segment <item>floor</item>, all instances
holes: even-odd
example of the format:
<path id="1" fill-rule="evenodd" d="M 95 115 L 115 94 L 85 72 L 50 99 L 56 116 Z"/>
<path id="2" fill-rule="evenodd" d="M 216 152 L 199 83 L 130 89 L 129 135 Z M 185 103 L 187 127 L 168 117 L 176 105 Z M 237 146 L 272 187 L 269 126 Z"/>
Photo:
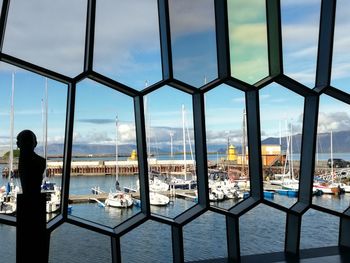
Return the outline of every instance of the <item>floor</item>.
<path id="1" fill-rule="evenodd" d="M 324 248 L 309 249 L 300 251 L 300 256 L 297 258 L 292 258 L 288 257 L 282 252 L 258 255 L 244 256 L 241 259 L 241 263 L 303 263 L 350 263 L 350 249 L 348 250 L 343 249 L 341 250 L 337 247 L 328 247 Z M 192 263 L 226 263 L 231 262 L 224 258 L 214 259 L 201 261 L 189 262 Z"/>

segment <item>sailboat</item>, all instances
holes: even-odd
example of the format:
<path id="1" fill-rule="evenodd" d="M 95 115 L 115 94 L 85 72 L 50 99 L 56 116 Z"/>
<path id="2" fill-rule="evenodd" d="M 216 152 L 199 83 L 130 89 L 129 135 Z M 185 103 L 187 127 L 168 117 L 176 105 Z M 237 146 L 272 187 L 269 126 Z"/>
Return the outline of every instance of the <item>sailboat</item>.
<path id="1" fill-rule="evenodd" d="M 165 206 L 169 204 L 170 200 L 168 196 L 155 192 L 151 192 L 149 193 L 150 201 L 150 205 L 157 206 Z"/>
<path id="2" fill-rule="evenodd" d="M 14 177 L 13 158 L 14 160 L 13 153 L 13 149 L 14 127 L 14 101 L 15 79 L 15 75 L 16 74 L 12 73 L 12 77 L 11 98 L 10 121 L 10 142 L 9 165 L 9 181 L 6 185 L 1 188 L 0 203 L 0 214 L 15 214 L 17 207 L 17 194 L 19 191 L 19 187 L 14 185 Z"/>
<path id="3" fill-rule="evenodd" d="M 149 189 L 150 193 L 152 192 L 156 193 L 161 192 L 165 192 L 169 190 L 169 184 L 163 180 L 160 179 L 159 174 L 158 172 L 154 171 L 151 170 L 151 164 L 150 166 L 151 161 L 149 157 L 150 155 L 151 157 L 151 141 L 150 143 L 151 133 L 150 116 L 147 111 L 148 107 L 147 102 L 147 97 L 145 97 L 145 115 L 147 119 L 146 121 L 147 133 L 147 140 L 148 140 L 147 144 L 148 150 L 147 148 L 148 158 L 148 163 L 149 167 L 148 171 L 149 179 Z M 147 86 L 147 81 L 146 84 Z"/>
<path id="4" fill-rule="evenodd" d="M 172 176 L 169 183 L 171 189 L 195 189 L 197 188 L 197 184 L 196 180 L 193 179 L 196 177 L 191 174 L 191 178 L 188 178 L 186 154 L 187 154 L 186 145 L 186 129 L 187 125 L 186 124 L 185 111 L 185 107 L 186 106 L 182 105 L 182 121 L 183 149 L 183 159 L 184 165 L 183 178 L 175 177 L 177 176 Z M 189 133 L 187 129 L 187 138 L 189 145 L 191 155 L 193 161 L 193 154 Z"/>
<path id="5" fill-rule="evenodd" d="M 118 172 L 118 125 L 118 116 L 116 116 L 116 137 L 115 141 L 116 151 L 116 179 L 115 183 L 116 191 L 114 192 L 110 192 L 107 197 L 105 201 L 105 205 L 107 206 L 121 208 L 127 208 L 132 206 L 133 204 L 133 199 L 131 195 L 122 191 L 121 190 L 119 183 Z"/>
<path id="6" fill-rule="evenodd" d="M 165 195 L 160 193 L 161 192 L 155 192 L 150 190 L 149 194 L 150 204 L 150 205 L 157 206 L 165 206 L 169 204 L 170 202 L 170 201 L 169 197 Z M 139 185 L 139 181 L 138 179 L 136 183 L 137 185 L 137 190 L 138 192 L 140 188 Z M 135 204 L 136 202 L 139 206 L 139 200 L 135 200 Z"/>
<path id="7" fill-rule="evenodd" d="M 337 195 L 342 194 L 345 192 L 343 187 L 342 187 L 341 183 L 338 183 L 334 182 L 334 178 L 335 174 L 333 164 L 333 134 L 331 129 L 330 136 L 330 151 L 331 163 L 331 180 L 328 182 L 314 182 L 314 188 L 319 189 L 317 190 L 322 191 L 323 194 L 332 194 Z"/>
<path id="8" fill-rule="evenodd" d="M 282 186 L 283 189 L 290 190 L 296 190 L 296 192 L 299 188 L 299 181 L 295 179 L 294 173 L 293 160 L 293 142 L 292 127 L 290 124 L 290 132 L 286 137 L 287 143 L 286 158 L 282 174 L 274 174 L 275 180 L 270 180 L 270 183 L 273 184 Z"/>
<path id="9" fill-rule="evenodd" d="M 50 214 L 58 211 L 60 207 L 61 203 L 61 188 L 54 182 L 49 182 L 47 175 L 47 166 L 45 169 L 43 176 L 44 177 L 43 182 L 41 186 L 41 192 L 46 194 L 46 213 Z M 47 149 L 48 147 L 47 143 L 48 125 L 48 81 L 45 77 L 45 89 L 44 100 L 42 100 L 42 110 L 43 132 L 43 154 L 46 161 L 46 167 L 47 165 L 47 159 L 48 153 Z"/>
<path id="10" fill-rule="evenodd" d="M 8 181 L 5 192 L 2 193 L 0 199 L 0 214 L 7 214 L 9 215 L 14 214 L 16 213 L 17 205 L 17 191 L 13 192 L 14 191 L 12 188 L 11 184 Z"/>

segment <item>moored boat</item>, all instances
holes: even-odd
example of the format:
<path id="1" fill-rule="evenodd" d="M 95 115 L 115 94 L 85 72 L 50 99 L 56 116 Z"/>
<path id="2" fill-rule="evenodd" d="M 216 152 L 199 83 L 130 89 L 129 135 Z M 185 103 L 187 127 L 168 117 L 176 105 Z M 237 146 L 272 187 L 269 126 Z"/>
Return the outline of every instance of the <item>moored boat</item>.
<path id="1" fill-rule="evenodd" d="M 105 201 L 105 205 L 107 206 L 119 208 L 127 208 L 132 206 L 134 202 L 130 194 L 127 194 L 123 192 L 112 192 L 110 193 L 109 193 L 107 198 Z"/>

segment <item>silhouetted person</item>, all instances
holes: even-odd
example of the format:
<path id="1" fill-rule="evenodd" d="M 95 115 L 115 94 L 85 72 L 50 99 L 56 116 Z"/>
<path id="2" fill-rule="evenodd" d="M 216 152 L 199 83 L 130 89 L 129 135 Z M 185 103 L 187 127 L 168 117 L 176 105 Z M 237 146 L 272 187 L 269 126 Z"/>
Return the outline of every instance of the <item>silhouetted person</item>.
<path id="1" fill-rule="evenodd" d="M 17 263 L 30 262 L 38 262 L 42 263 L 47 262 L 48 252 L 48 238 L 46 228 L 46 218 L 45 195 L 41 193 L 41 185 L 46 165 L 45 159 L 35 153 L 34 150 L 37 144 L 36 136 L 31 130 L 24 130 L 17 135 L 17 145 L 20 151 L 18 170 L 23 193 L 18 195 L 17 206 L 17 247 L 16 259 Z"/>
<path id="2" fill-rule="evenodd" d="M 39 195 L 41 191 L 41 185 L 46 165 L 46 162 L 44 158 L 36 154 L 34 150 L 37 144 L 36 136 L 32 131 L 28 130 L 24 130 L 18 134 L 17 139 L 17 145 L 20 150 L 19 163 L 19 168 L 18 166 L 20 180 L 21 182 L 23 195 L 27 198 L 31 198 L 35 195 Z"/>

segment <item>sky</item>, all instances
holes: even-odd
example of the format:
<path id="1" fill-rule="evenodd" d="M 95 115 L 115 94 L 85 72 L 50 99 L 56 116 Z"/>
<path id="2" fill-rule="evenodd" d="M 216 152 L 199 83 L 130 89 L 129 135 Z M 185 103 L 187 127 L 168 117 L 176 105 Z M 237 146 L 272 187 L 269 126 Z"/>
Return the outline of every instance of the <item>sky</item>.
<path id="1" fill-rule="evenodd" d="M 94 60 L 94 70 L 131 87 L 140 90 L 161 80 L 162 75 L 156 0 L 139 1 L 106 0 L 97 2 Z M 71 77 L 78 75 L 83 70 L 86 11 L 86 0 L 71 1 L 15 0 L 11 3 L 5 36 L 3 52 Z M 169 0 L 174 77 L 197 88 L 217 77 L 217 56 L 215 38 L 215 20 L 212 0 Z M 135 144 L 134 100 L 126 95 L 90 80 L 84 80 L 77 85 L 73 143 L 114 144 L 117 136 L 119 144 Z M 252 84 L 268 75 L 265 4 L 264 0 L 228 0 L 231 73 L 234 77 Z M 281 0 L 284 73 L 310 88 L 314 85 L 316 64 L 320 0 Z M 45 78 L 2 63 L 0 69 L 0 153 L 9 149 L 11 133 L 10 124 L 12 72 L 15 72 L 14 115 L 14 136 L 23 129 L 30 128 L 37 134 L 39 145 L 43 140 L 43 101 L 45 97 Z M 145 97 L 146 132 L 152 145 L 170 145 L 171 133 L 174 144 L 182 145 L 184 126 L 186 137 L 193 141 L 193 119 L 192 102 L 190 94 L 165 86 Z M 235 88 L 222 84 L 205 95 L 206 127 L 208 144 L 225 144 L 228 138 L 235 145 L 241 145 L 245 104 L 244 93 Z M 277 137 L 288 132 L 285 123 L 291 123 L 294 133 L 301 133 L 304 98 L 277 84 L 271 84 L 260 90 L 261 128 L 262 139 L 272 136 Z M 350 93 L 349 83 L 350 53 L 348 49 L 350 43 L 348 10 L 350 6 L 347 0 L 339 0 L 337 12 L 332 76 L 332 85 Z M 67 85 L 48 79 L 48 143 L 63 143 L 66 113 Z M 319 125 L 318 132 L 348 130 L 350 125 L 350 106 L 322 94 L 320 104 Z M 115 129 L 118 115 L 118 134 Z"/>

